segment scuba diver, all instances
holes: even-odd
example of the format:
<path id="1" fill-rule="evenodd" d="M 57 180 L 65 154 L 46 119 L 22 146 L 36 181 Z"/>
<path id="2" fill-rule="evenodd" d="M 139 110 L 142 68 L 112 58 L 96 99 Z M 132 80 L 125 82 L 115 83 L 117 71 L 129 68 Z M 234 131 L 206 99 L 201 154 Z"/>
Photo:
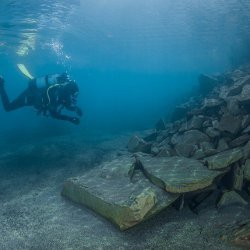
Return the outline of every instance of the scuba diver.
<path id="1" fill-rule="evenodd" d="M 30 79 L 28 83 L 28 87 L 15 99 L 11 102 L 10 102 L 7 94 L 4 87 L 5 82 L 2 76 L 0 76 L 0 94 L 3 106 L 5 111 L 11 111 L 26 106 L 33 106 L 37 111 L 37 115 L 42 114 L 46 116 L 50 116 L 56 119 L 68 121 L 74 124 L 78 125 L 80 121 L 79 117 L 82 116 L 82 112 L 80 108 L 76 105 L 77 97 L 79 90 L 77 85 L 75 81 L 71 80 L 67 73 L 59 74 L 47 75 L 43 77 L 37 78 L 33 78 L 27 71 L 26 76 L 28 75 Z M 78 116 L 70 116 L 60 113 L 64 108 L 75 113 Z"/>

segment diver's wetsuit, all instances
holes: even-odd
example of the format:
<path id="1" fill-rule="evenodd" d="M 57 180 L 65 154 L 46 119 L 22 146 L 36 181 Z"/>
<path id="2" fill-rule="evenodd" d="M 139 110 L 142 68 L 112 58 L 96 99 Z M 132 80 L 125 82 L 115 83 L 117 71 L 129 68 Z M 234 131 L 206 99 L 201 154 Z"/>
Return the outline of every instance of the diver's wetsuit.
<path id="1" fill-rule="evenodd" d="M 3 106 L 6 111 L 10 111 L 18 109 L 25 106 L 34 106 L 37 110 L 37 114 L 42 114 L 47 116 L 49 115 L 56 119 L 69 121 L 75 124 L 79 124 L 80 121 L 78 117 L 72 117 L 67 115 L 61 114 L 62 109 L 65 108 L 71 111 L 76 112 L 80 117 L 82 114 L 81 109 L 74 104 L 71 100 L 70 95 L 60 84 L 55 85 L 50 88 L 48 94 L 48 88 L 42 89 L 38 89 L 35 84 L 35 80 L 31 80 L 27 89 L 22 92 L 17 98 L 10 102 L 7 94 L 4 88 L 4 80 L 0 81 L 0 94 Z"/>

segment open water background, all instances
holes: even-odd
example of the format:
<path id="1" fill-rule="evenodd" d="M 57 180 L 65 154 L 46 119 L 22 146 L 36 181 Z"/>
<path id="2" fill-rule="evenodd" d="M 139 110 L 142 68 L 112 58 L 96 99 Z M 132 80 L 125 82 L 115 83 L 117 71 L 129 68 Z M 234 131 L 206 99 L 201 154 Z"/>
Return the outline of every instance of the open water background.
<path id="1" fill-rule="evenodd" d="M 35 1 L 25 0 L 20 1 L 8 0 L 1 0 L 0 7 L 0 73 L 6 78 L 6 87 L 11 99 L 20 93 L 27 85 L 27 79 L 17 70 L 16 63 L 24 63 L 34 76 L 40 76 L 50 73 L 67 71 L 80 85 L 80 92 L 79 102 L 83 109 L 85 114 L 80 127 L 73 129 L 92 129 L 113 131 L 134 130 L 153 127 L 158 118 L 170 114 L 176 104 L 187 94 L 193 91 L 197 85 L 197 78 L 200 73 L 219 73 L 233 68 L 242 63 L 246 62 L 250 57 L 249 43 L 250 39 L 250 1 L 236 0 L 192 0 L 188 1 L 182 0 L 175 1 L 165 0 L 93 0 L 39 0 Z M 36 116 L 31 108 L 27 108 L 7 114 L 0 108 L 1 127 L 18 131 L 19 127 L 28 130 L 50 128 L 50 126 L 67 127 L 65 123 Z"/>

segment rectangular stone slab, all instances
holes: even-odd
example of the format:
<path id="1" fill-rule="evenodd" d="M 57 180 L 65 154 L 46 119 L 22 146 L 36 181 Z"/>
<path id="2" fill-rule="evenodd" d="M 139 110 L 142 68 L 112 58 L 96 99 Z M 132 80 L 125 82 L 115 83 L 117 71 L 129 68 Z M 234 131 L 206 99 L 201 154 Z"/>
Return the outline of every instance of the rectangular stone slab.
<path id="1" fill-rule="evenodd" d="M 218 170 L 226 168 L 232 164 L 233 163 L 238 161 L 244 157 L 243 149 L 241 148 L 235 148 L 217 154 L 206 158 L 204 159 L 205 163 L 208 167 L 210 169 Z"/>
<path id="2" fill-rule="evenodd" d="M 146 175 L 154 184 L 164 189 L 168 192 L 173 193 L 181 193 L 192 192 L 197 190 L 201 190 L 206 188 L 213 184 L 214 179 L 218 176 L 223 174 L 223 172 L 217 171 L 212 171 L 207 169 L 207 167 L 197 160 L 189 158 L 174 156 L 176 157 L 155 157 L 143 156 L 137 158 L 140 163 Z"/>
<path id="3" fill-rule="evenodd" d="M 159 212 L 174 202 L 179 196 L 168 193 L 152 184 L 139 170 L 135 171 L 133 170 L 134 158 L 124 158 L 118 159 L 105 164 L 99 168 L 94 169 L 90 171 L 83 176 L 69 179 L 65 183 L 61 194 L 76 202 L 85 205 L 91 209 L 105 217 L 118 226 L 122 231 L 132 227 Z M 131 176 L 134 171 L 133 178 L 131 180 Z"/>

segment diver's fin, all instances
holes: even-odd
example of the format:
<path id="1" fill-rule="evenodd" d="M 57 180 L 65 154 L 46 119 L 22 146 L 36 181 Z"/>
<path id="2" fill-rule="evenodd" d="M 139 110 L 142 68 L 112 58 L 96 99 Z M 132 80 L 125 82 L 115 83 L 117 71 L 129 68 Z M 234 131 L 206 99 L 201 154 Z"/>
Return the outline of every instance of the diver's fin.
<path id="1" fill-rule="evenodd" d="M 24 64 L 17 64 L 17 65 L 19 69 L 26 77 L 30 79 L 34 79 L 34 78 L 29 72 Z"/>

